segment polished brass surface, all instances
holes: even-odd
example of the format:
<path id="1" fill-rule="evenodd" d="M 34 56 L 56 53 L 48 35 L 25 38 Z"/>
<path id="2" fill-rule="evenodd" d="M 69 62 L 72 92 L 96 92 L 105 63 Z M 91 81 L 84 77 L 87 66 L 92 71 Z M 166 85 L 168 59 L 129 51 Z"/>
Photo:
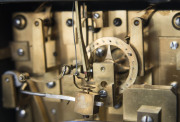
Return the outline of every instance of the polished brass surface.
<path id="1" fill-rule="evenodd" d="M 84 121 L 88 120 L 105 121 L 140 121 L 144 115 L 148 115 L 152 117 L 159 117 L 162 122 L 176 122 L 178 116 L 177 109 L 180 110 L 177 100 L 179 100 L 179 89 L 177 89 L 180 73 L 180 45 L 179 30 L 174 25 L 179 14 L 180 10 L 157 10 L 152 7 L 142 10 L 111 10 L 103 11 L 101 10 L 89 11 L 88 4 L 83 4 L 79 5 L 76 0 L 74 15 L 74 19 L 71 11 L 51 11 L 51 7 L 45 8 L 45 11 L 41 12 L 37 10 L 36 12 L 15 12 L 12 18 L 19 15 L 25 17 L 27 24 L 22 30 L 13 25 L 13 40 L 10 44 L 11 52 L 11 56 L 15 63 L 15 70 L 22 73 L 26 72 L 30 74 L 27 86 L 31 92 L 46 93 L 54 95 L 65 95 L 75 97 L 75 102 L 69 101 L 46 98 L 41 98 L 37 96 L 20 95 L 19 90 L 19 86 L 15 86 L 15 82 L 5 83 L 5 74 L 2 81 L 3 91 L 3 101 L 4 107 L 18 108 L 26 110 L 28 116 L 24 117 L 17 115 L 17 121 L 41 122 L 74 121 Z M 68 25 L 67 21 L 72 19 L 74 26 L 75 44 L 77 48 L 77 73 L 75 66 L 75 59 L 73 29 L 72 23 Z M 103 106 L 99 107 L 99 111 L 93 112 L 97 109 L 96 102 L 97 102 L 104 102 Z M 56 78 L 64 71 L 64 73 L 61 79 Z M 53 24 L 48 24 L 49 20 L 54 20 Z M 18 107 L 15 101 L 16 95 L 18 99 Z M 8 76 L 13 82 L 15 77 Z M 157 111 L 156 107 L 161 108 L 161 112 Z M 96 101 L 95 96 L 101 97 Z M 170 86 L 172 82 L 177 84 L 172 84 L 176 86 Z M 115 19 L 122 23 L 116 23 Z M 15 93 L 15 89 L 17 89 L 18 94 Z M 146 105 L 145 109 L 141 108 Z M 68 66 L 67 70 L 64 66 Z M 150 84 L 147 86 L 142 84 Z M 83 99 L 78 99 L 83 96 Z M 27 82 L 26 80 L 21 83 Z"/>

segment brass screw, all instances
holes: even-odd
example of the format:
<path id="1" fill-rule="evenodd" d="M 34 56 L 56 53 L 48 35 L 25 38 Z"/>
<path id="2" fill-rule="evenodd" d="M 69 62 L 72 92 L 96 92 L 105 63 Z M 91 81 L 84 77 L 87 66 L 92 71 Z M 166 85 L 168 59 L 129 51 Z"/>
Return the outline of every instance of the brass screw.
<path id="1" fill-rule="evenodd" d="M 19 110 L 19 117 L 24 118 L 26 115 L 27 114 L 25 110 L 24 109 L 20 109 L 22 110 Z"/>
<path id="2" fill-rule="evenodd" d="M 151 117 L 147 115 L 146 115 L 142 117 L 141 122 L 153 122 L 153 121 L 152 117 Z"/>
<path id="3" fill-rule="evenodd" d="M 49 88 L 51 88 L 55 87 L 56 83 L 53 81 L 49 82 L 45 85 Z"/>
<path id="4" fill-rule="evenodd" d="M 22 15 L 18 15 L 14 18 L 13 23 L 13 24 L 17 29 L 21 29 L 20 30 L 25 28 L 27 24 L 26 18 Z"/>
<path id="5" fill-rule="evenodd" d="M 120 26 L 122 24 L 122 20 L 119 18 L 115 18 L 113 21 L 114 26 Z"/>
<path id="6" fill-rule="evenodd" d="M 70 27 L 73 26 L 74 21 L 72 19 L 68 19 L 66 22 L 66 25 Z"/>
<path id="7" fill-rule="evenodd" d="M 24 54 L 24 50 L 21 48 L 20 47 L 17 51 L 17 52 L 19 56 L 23 56 Z"/>
<path id="8" fill-rule="evenodd" d="M 36 25 L 34 26 L 39 26 L 39 22 L 37 21 L 36 20 L 34 24 Z"/>
<path id="9" fill-rule="evenodd" d="M 134 23 L 135 26 L 138 26 L 139 24 L 139 20 L 135 20 Z"/>
<path id="10" fill-rule="evenodd" d="M 5 78 L 5 82 L 9 82 L 10 81 L 9 78 Z"/>
<path id="11" fill-rule="evenodd" d="M 27 73 L 23 73 L 19 75 L 19 81 L 22 82 L 27 81 L 25 80 L 29 79 L 29 74 Z"/>
<path id="12" fill-rule="evenodd" d="M 100 14 L 99 13 L 95 13 L 94 16 L 95 20 L 96 19 L 100 18 Z"/>
<path id="13" fill-rule="evenodd" d="M 171 49 L 176 50 L 177 49 L 179 45 L 177 41 L 172 41 L 170 44 Z"/>
<path id="14" fill-rule="evenodd" d="M 103 72 L 105 71 L 105 67 L 103 66 L 99 69 Z"/>
<path id="15" fill-rule="evenodd" d="M 104 98 L 107 97 L 107 91 L 105 90 L 100 90 L 99 93 L 100 97 Z"/>

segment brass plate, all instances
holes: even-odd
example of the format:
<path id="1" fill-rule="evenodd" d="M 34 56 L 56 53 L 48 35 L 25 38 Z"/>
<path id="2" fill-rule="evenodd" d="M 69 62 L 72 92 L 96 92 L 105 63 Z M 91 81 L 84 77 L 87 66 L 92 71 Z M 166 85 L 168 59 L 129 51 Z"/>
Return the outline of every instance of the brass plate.
<path id="1" fill-rule="evenodd" d="M 18 61 L 26 61 L 30 60 L 29 47 L 29 45 L 28 41 L 22 41 L 24 42 L 19 41 L 19 43 L 17 40 L 16 42 L 12 42 L 11 45 L 11 53 L 13 60 Z M 22 49 L 24 52 L 24 54 L 22 55 L 18 55 L 18 49 Z"/>
<path id="2" fill-rule="evenodd" d="M 3 95 L 2 93 L 3 99 L 2 97 L 3 103 L 3 107 L 10 108 L 15 108 L 16 106 L 16 94 L 14 82 L 13 77 L 13 75 L 5 74 L 6 75 L 2 75 L 2 91 Z"/>
<path id="3" fill-rule="evenodd" d="M 107 45 L 115 46 L 121 49 L 125 54 L 128 57 L 129 61 L 129 65 L 130 67 L 129 74 L 125 82 L 121 84 L 120 89 L 120 93 L 123 93 L 123 91 L 134 83 L 136 79 L 138 71 L 138 63 L 136 57 L 136 55 L 130 45 L 126 44 L 125 42 L 118 38 L 112 37 L 104 37 L 102 38 L 101 38 L 97 40 L 93 43 L 89 45 L 86 49 L 88 53 L 88 57 L 90 58 L 91 53 L 94 52 L 97 48 L 102 46 Z"/>
<path id="4" fill-rule="evenodd" d="M 140 105 L 145 105 L 161 107 L 162 109 L 162 114 L 161 121 L 164 122 L 176 122 L 177 120 L 177 99 L 176 95 L 172 92 L 172 86 L 151 85 L 133 85 L 133 86 L 126 90 L 125 91 L 123 95 L 123 119 L 127 121 L 137 121 L 137 110 L 142 106 Z"/>

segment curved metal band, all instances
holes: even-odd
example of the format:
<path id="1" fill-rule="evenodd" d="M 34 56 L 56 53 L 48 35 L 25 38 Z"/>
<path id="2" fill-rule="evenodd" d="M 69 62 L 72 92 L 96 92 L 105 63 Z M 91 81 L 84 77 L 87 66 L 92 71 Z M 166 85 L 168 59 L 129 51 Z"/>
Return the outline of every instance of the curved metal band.
<path id="1" fill-rule="evenodd" d="M 129 74 L 126 80 L 122 85 L 121 83 L 120 89 L 120 93 L 123 93 L 123 91 L 133 84 L 134 84 L 135 81 L 138 73 L 138 64 L 135 52 L 134 51 L 131 47 L 131 46 L 127 44 L 122 40 L 118 38 L 114 37 L 105 37 L 101 38 L 95 41 L 86 48 L 86 49 L 88 53 L 88 58 L 90 58 L 91 53 L 97 49 L 98 48 L 105 45 L 110 45 L 115 46 L 119 48 L 124 52 L 127 57 L 129 61 L 129 67 L 130 65 Z"/>

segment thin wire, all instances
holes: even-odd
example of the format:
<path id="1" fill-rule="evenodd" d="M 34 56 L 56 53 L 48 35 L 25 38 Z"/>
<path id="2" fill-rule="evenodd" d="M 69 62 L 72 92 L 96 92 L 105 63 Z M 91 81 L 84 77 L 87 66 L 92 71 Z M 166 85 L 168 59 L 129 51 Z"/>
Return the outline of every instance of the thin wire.
<path id="1" fill-rule="evenodd" d="M 77 60 L 77 51 L 75 38 L 74 25 L 74 9 L 75 5 L 73 1 L 72 12 L 72 18 L 73 32 L 73 37 L 75 49 L 75 53 L 76 63 L 76 73 L 78 71 Z"/>
<path id="2" fill-rule="evenodd" d="M 78 86 L 76 82 L 75 75 L 73 75 L 73 81 L 75 86 L 79 89 L 83 89 L 83 88 Z"/>

